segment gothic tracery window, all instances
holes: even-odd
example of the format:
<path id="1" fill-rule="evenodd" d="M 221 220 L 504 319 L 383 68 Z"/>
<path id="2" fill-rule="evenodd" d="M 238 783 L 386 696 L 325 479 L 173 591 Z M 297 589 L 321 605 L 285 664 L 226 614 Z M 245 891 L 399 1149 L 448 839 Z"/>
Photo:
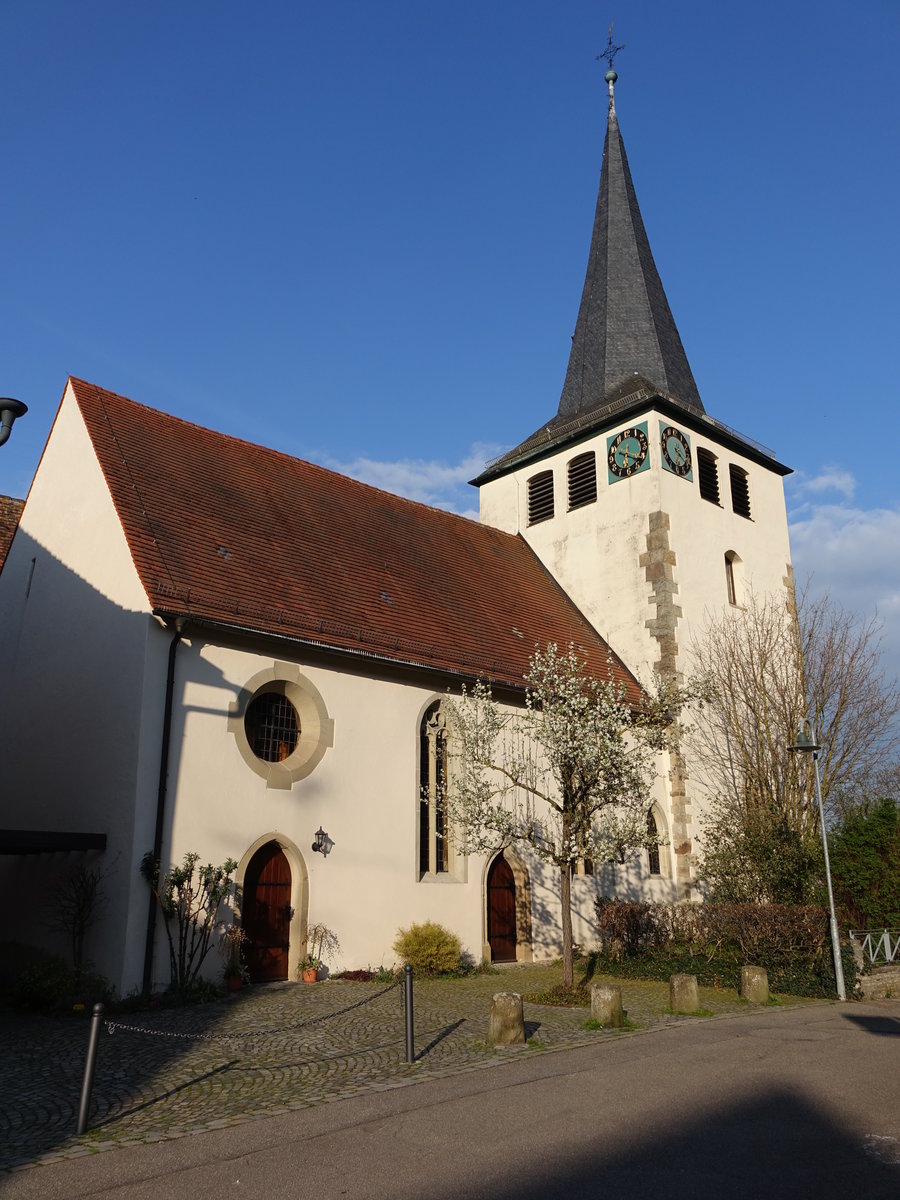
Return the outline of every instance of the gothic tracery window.
<path id="1" fill-rule="evenodd" d="M 419 870 L 421 875 L 446 873 L 450 870 L 452 851 L 446 814 L 445 800 L 448 774 L 448 737 L 445 716 L 438 701 L 430 707 L 423 716 L 420 732 L 419 827 Z"/>

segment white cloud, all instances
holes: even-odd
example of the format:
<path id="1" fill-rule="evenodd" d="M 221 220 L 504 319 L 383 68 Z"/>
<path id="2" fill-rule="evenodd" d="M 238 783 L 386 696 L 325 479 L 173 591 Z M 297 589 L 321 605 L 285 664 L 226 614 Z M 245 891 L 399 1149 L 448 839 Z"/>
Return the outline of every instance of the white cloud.
<path id="1" fill-rule="evenodd" d="M 346 462 L 330 457 L 324 458 L 324 465 L 345 474 L 393 493 L 478 520 L 477 495 L 468 482 L 483 471 L 486 462 L 500 451 L 497 447 L 475 444 L 459 463 L 450 463 L 434 459 L 408 458 L 384 461 L 361 456 Z"/>
<path id="2" fill-rule="evenodd" d="M 856 481 L 854 476 L 844 468 L 839 466 L 824 466 L 817 475 L 811 477 L 800 471 L 786 479 L 786 491 L 790 501 L 800 501 L 802 507 L 808 496 L 816 496 L 826 492 L 837 492 L 847 500 L 852 500 L 856 489 Z"/>
<path id="3" fill-rule="evenodd" d="M 876 611 L 884 624 L 882 645 L 885 665 L 890 675 L 900 675 L 900 509 L 865 510 L 847 505 L 817 505 L 807 505 L 790 523 L 792 556 L 796 578 L 801 582 L 809 576 L 814 592 L 827 592 L 844 607 L 866 618 Z"/>

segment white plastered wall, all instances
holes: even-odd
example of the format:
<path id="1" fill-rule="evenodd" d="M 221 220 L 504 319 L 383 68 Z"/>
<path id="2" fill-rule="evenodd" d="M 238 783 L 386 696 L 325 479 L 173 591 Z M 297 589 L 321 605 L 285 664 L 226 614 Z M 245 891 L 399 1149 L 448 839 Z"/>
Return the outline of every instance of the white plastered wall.
<path id="1" fill-rule="evenodd" d="M 423 711 L 442 693 L 398 676 L 368 674 L 364 665 L 342 669 L 295 656 L 292 660 L 321 696 L 334 727 L 333 744 L 309 776 L 284 789 L 271 787 L 247 765 L 228 726 L 229 711 L 246 681 L 280 660 L 235 643 L 210 642 L 188 630 L 178 652 L 163 863 L 177 862 L 191 849 L 215 864 L 231 856 L 246 866 L 251 852 L 270 838 L 289 847 L 288 860 L 302 855 L 303 887 L 294 863 L 292 903 L 296 909 L 308 896 L 308 913 L 296 912 L 291 931 L 290 966 L 292 974 L 303 948 L 299 943 L 301 921 L 324 922 L 339 938 L 341 949 L 327 964 L 330 970 L 392 964 L 396 930 L 413 922 L 434 920 L 453 930 L 476 959 L 482 951 L 485 917 L 484 858 L 471 855 L 461 872 L 420 879 L 418 865 L 419 727 Z M 548 958 L 560 954 L 558 879 L 554 869 L 523 856 L 530 876 L 534 958 Z M 594 944 L 593 903 L 599 880 L 575 879 L 575 938 L 583 944 Z M 168 982 L 164 942 L 158 938 L 154 981 L 161 986 Z M 333 844 L 327 857 L 312 852 L 311 844 L 320 825 Z M 622 881 L 645 872 L 647 868 L 636 861 L 620 869 Z M 217 956 L 211 956 L 207 973 L 214 978 L 222 968 Z M 653 794 L 665 799 L 661 779 Z"/>
<path id="2" fill-rule="evenodd" d="M 0 861 L 0 900 L 8 939 L 45 945 L 67 954 L 68 948 L 46 930 L 59 878 L 80 864 L 103 869 L 105 900 L 100 924 L 88 935 L 87 954 L 117 987 L 133 977 L 133 961 L 142 954 L 146 887 L 138 877 L 134 857 L 136 840 L 143 847 L 147 837 L 134 816 L 153 809 L 164 678 L 164 643 L 153 622 L 102 472 L 71 389 L 67 390 L 36 474 L 0 582 L 0 725 L 5 733 L 1 824 L 7 828 L 107 834 L 107 851 L 7 857 Z"/>

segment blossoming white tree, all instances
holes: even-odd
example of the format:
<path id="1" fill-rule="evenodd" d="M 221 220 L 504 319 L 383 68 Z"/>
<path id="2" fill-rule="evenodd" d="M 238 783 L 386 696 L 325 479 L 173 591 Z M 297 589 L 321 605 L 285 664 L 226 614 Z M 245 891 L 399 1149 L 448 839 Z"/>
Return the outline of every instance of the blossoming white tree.
<path id="1" fill-rule="evenodd" d="M 671 732 L 675 691 L 662 687 L 636 711 L 627 703 L 624 686 L 610 675 L 605 680 L 590 676 L 573 644 L 563 653 L 552 643 L 532 656 L 524 710 L 500 709 L 485 682 L 446 702 L 452 733 L 453 758 L 445 798 L 446 811 L 470 852 L 489 853 L 516 843 L 527 845 L 538 857 L 558 867 L 562 922 L 564 985 L 571 988 L 574 981 L 570 874 L 578 858 L 616 862 L 648 843 L 647 815 L 657 755 Z"/>

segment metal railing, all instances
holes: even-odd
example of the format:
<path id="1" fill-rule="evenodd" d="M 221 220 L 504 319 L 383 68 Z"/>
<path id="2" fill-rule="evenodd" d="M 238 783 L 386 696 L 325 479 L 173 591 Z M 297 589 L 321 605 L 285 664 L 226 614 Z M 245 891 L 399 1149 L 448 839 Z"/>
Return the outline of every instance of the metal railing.
<path id="1" fill-rule="evenodd" d="M 868 965 L 881 965 L 890 964 L 900 960 L 900 930 L 884 930 L 850 931 L 849 937 L 861 945 L 864 961 Z"/>

